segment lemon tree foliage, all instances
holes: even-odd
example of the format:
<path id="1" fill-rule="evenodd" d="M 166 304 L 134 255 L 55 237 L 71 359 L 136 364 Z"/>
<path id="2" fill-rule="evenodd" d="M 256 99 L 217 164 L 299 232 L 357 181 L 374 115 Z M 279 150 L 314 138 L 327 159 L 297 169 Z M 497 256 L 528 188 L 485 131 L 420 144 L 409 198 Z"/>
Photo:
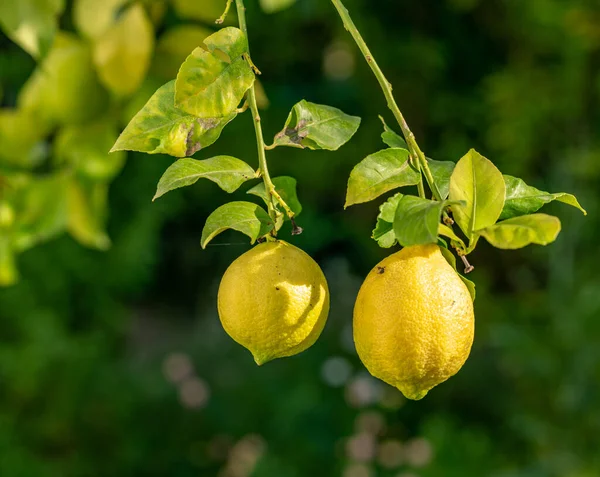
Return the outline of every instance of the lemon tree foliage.
<path id="1" fill-rule="evenodd" d="M 370 201 L 391 190 L 404 186 L 418 184 L 420 176 L 418 171 L 411 164 L 409 151 L 400 148 L 389 148 L 370 155 L 355 166 L 350 175 L 345 207 L 352 205 Z"/>
<path id="2" fill-rule="evenodd" d="M 266 203 L 268 211 L 250 202 L 232 202 L 219 208 L 208 217 L 201 238 L 202 248 L 225 229 L 233 229 L 248 235 L 253 242 L 266 236 L 272 241 L 286 219 L 290 219 L 299 214 L 302 208 L 297 196 L 295 179 L 285 176 L 271 180 L 267 169 L 266 152 L 269 148 L 264 143 L 257 109 L 256 68 L 251 61 L 246 33 L 231 25 L 205 37 L 203 30 L 189 29 L 173 33 L 175 39 L 181 36 L 203 40 L 204 47 L 196 47 L 187 56 L 179 68 L 175 78 L 158 89 L 130 121 L 112 148 L 113 152 L 129 150 L 153 154 L 160 153 L 182 158 L 167 169 L 159 182 L 154 200 L 170 191 L 194 184 L 202 177 L 217 183 L 224 191 L 231 193 L 238 189 L 244 181 L 263 176 L 263 183 L 252 187 L 247 193 L 260 197 Z M 350 116 L 335 108 L 302 101 L 293 108 L 284 131 L 288 131 L 287 140 L 275 145 L 291 145 L 313 149 L 336 150 L 352 138 L 359 126 L 360 118 Z M 259 150 L 258 171 L 236 157 L 220 156 L 207 159 L 186 158 L 213 144 L 219 137 L 224 127 L 245 110 L 242 102 L 250 107 L 255 125 Z M 178 50 L 175 40 L 158 41 L 163 54 Z M 176 2 L 176 8 L 188 8 L 184 3 Z"/>
<path id="3" fill-rule="evenodd" d="M 193 184 L 201 178 L 209 179 L 217 184 L 220 188 L 229 193 L 234 192 L 246 181 L 256 177 L 255 171 L 245 162 L 230 156 L 218 156 L 209 159 L 199 160 L 188 158 L 180 159 L 168 168 L 160 180 L 153 200 L 160 197 L 169 191 Z"/>
<path id="4" fill-rule="evenodd" d="M 227 27 L 206 38 L 204 42 L 208 50 L 198 47 L 189 55 L 179 70 L 175 86 L 175 103 L 178 108 L 197 117 L 206 118 L 220 117 L 231 113 L 239 104 L 247 90 L 251 87 L 255 79 L 251 66 L 244 56 L 248 54 L 248 46 L 246 38 L 242 31 L 233 27 Z"/>
<path id="5" fill-rule="evenodd" d="M 302 212 L 302 206 L 298 198 L 297 191 L 297 182 L 295 178 L 287 176 L 283 176 L 279 177 L 275 177 L 272 181 L 275 187 L 275 189 L 287 204 L 294 214 L 295 218 Z M 259 183 L 246 192 L 259 197 L 265 202 L 268 207 L 269 201 L 269 195 L 264 184 L 265 183 Z M 289 220 L 289 217 L 285 216 L 285 220 Z"/>
<path id="6" fill-rule="evenodd" d="M 303 100 L 294 106 L 287 119 L 282 131 L 275 136 L 273 146 L 288 146 L 300 148 L 308 148 L 314 150 L 328 150 L 333 151 L 338 149 L 350 139 L 357 131 L 361 122 L 360 118 L 348 115 L 336 108 L 312 103 Z"/>
<path id="7" fill-rule="evenodd" d="M 243 233 L 249 237 L 252 243 L 269 233 L 274 228 L 274 224 L 269 215 L 263 208 L 256 204 L 243 201 L 232 201 L 218 208 L 207 218 L 205 226 L 202 233 L 201 242 L 202 247 L 206 248 L 207 244 L 217 235 L 228 229 L 232 229 Z"/>
<path id="8" fill-rule="evenodd" d="M 263 10 L 267 13 L 274 13 L 288 8 L 294 4 L 297 0 L 260 0 L 260 4 Z"/>
<path id="9" fill-rule="evenodd" d="M 127 150 L 143 152 L 151 154 L 166 154 L 176 157 L 183 157 L 190 156 L 199 150 L 209 146 L 218 139 L 223 129 L 236 115 L 236 111 L 230 111 L 226 116 L 211 118 L 200 118 L 184 112 L 175 106 L 175 81 L 173 80 L 159 88 L 143 107 L 132 119 L 114 145 L 111 151 Z"/>
<path id="10" fill-rule="evenodd" d="M 348 182 L 345 206 L 363 203 L 405 186 L 417 186 L 418 196 L 406 191 L 396 193 L 381 204 L 372 237 L 381 248 L 389 248 L 397 244 L 408 247 L 439 243 L 449 264 L 456 270 L 456 258 L 449 249 L 454 249 L 465 265 L 465 274 L 474 270 L 466 258 L 475 248 L 481 236 L 493 246 L 504 249 L 516 249 L 531 244 L 545 245 L 554 241 L 560 231 L 560 221 L 555 217 L 536 213 L 543 205 L 553 201 L 560 201 L 586 212 L 572 194 L 544 192 L 528 185 L 522 179 L 502 174 L 491 161 L 471 148 L 458 162 L 428 159 L 418 145 L 394 98 L 391 85 L 381 70 L 341 0 L 331 0 L 346 29 L 351 35 L 380 84 L 388 105 L 402 131 L 402 136 L 388 126 L 385 120 L 380 116 L 384 128 L 380 138 L 389 148 L 370 155 L 358 163 L 351 172 Z M 473 299 L 475 295 L 474 283 L 461 276 Z"/>

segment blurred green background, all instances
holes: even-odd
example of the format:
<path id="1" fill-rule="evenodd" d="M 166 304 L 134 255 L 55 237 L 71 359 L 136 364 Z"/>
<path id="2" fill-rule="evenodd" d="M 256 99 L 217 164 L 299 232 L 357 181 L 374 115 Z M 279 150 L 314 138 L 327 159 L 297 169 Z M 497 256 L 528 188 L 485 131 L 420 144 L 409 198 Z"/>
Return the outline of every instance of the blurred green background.
<path id="1" fill-rule="evenodd" d="M 173 192 L 152 204 L 156 183 L 173 158 L 132 153 L 117 159 L 105 155 L 115 136 L 155 89 L 175 76 L 179 63 L 213 29 L 224 0 L 123 1 L 69 0 L 58 17 L 61 31 L 47 56 L 37 60 L 0 33 L 0 191 L 15 207 L 15 222 L 25 227 L 21 254 L 7 246 L 10 226 L 0 231 L 0 264 L 21 280 L 0 290 L 0 475 L 8 477 L 210 476 L 229 477 L 418 477 L 457 476 L 592 477 L 600 475 L 600 264 L 598 205 L 600 184 L 600 5 L 597 0 L 347 0 L 347 6 L 393 86 L 396 96 L 423 150 L 433 159 L 457 161 L 471 146 L 495 162 L 501 170 L 543 190 L 575 192 L 589 217 L 559 204 L 548 208 L 562 219 L 563 231 L 554 245 L 506 252 L 481 243 L 472 259 L 477 287 L 475 344 L 462 371 L 418 402 L 406 401 L 397 391 L 370 377 L 356 356 L 351 337 L 352 306 L 363 276 L 387 254 L 370 239 L 379 201 L 343 210 L 346 180 L 353 165 L 381 148 L 379 113 L 393 123 L 375 79 L 342 26 L 331 4 L 324 0 L 299 0 L 289 9 L 268 15 L 255 0 L 247 0 L 251 48 L 270 106 L 262 112 L 267 139 L 280 130 L 292 105 L 301 99 L 328 104 L 364 119 L 352 142 L 334 154 L 279 148 L 269 153 L 271 173 L 296 176 L 304 209 L 298 220 L 305 233 L 293 238 L 285 227 L 281 236 L 304 249 L 320 263 L 329 281 L 333 308 L 320 340 L 303 354 L 257 367 L 250 354 L 227 337 L 217 318 L 216 296 L 219 280 L 229 263 L 249 248 L 245 236 L 225 233 L 203 252 L 198 244 L 205 218 L 230 197 L 208 181 Z M 217 144 L 194 155 L 200 159 L 227 153 L 257 165 L 252 121 L 247 113 L 228 126 Z M 99 30 L 118 21 L 133 7 L 147 29 L 117 28 L 106 39 Z M 11 3 L 42 9 L 61 2 L 3 0 L 4 16 Z"/>

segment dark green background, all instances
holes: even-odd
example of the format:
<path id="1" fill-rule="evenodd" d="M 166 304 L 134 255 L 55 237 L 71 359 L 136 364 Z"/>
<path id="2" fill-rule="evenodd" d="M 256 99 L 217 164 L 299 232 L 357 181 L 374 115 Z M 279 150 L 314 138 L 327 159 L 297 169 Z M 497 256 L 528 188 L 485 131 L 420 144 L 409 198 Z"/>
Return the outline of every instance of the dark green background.
<path id="1" fill-rule="evenodd" d="M 354 164 L 381 147 L 379 113 L 393 123 L 374 77 L 346 33 L 331 4 L 324 0 L 299 0 L 294 8 L 269 17 L 247 0 L 251 50 L 272 106 L 262 114 L 267 138 L 279 131 L 292 105 L 301 99 L 329 104 L 364 119 L 354 140 L 334 154 L 281 148 L 268 153 L 272 175 L 295 175 L 304 209 L 298 220 L 305 234 L 292 238 L 285 227 L 280 236 L 304 249 L 321 264 L 329 281 L 333 301 L 329 321 L 319 341 L 303 354 L 257 367 L 250 354 L 227 337 L 217 320 L 216 297 L 219 279 L 230 262 L 249 248 L 244 235 L 224 234 L 203 252 L 198 243 L 207 214 L 230 198 L 213 183 L 203 182 L 150 203 L 158 180 L 172 158 L 130 153 L 125 169 L 111 187 L 109 233 L 115 245 L 107 253 L 85 250 L 66 235 L 20 256 L 21 283 L 0 291 L 0 475 L 8 477 L 193 476 L 252 477 L 407 477 L 411 476 L 584 477 L 600 476 L 600 251 L 597 244 L 600 185 L 600 7 L 597 0 L 347 0 L 347 6 L 394 87 L 396 97 L 423 150 L 434 159 L 456 161 L 472 146 L 503 170 L 543 190 L 575 192 L 589 216 L 561 204 L 546 207 L 561 218 L 564 228 L 555 244 L 512 252 L 493 249 L 482 240 L 472 259 L 477 287 L 475 344 L 462 371 L 418 402 L 401 400 L 394 391 L 369 378 L 353 350 L 351 339 L 352 305 L 363 276 L 388 253 L 370 239 L 379 201 L 343 210 L 346 180 Z M 12 106 L 17 92 L 36 64 L 5 36 L 0 37 L 0 83 L 4 91 L 3 106 Z M 219 142 L 195 158 L 227 153 L 257 165 L 251 117 L 247 113 L 228 126 Z M 338 41 L 353 53 L 357 67 L 347 80 L 334 80 L 322 73 L 325 50 Z M 174 354 L 189 356 L 195 370 L 176 385 L 166 378 L 165 367 Z M 323 379 L 323 365 L 333 357 L 352 371 L 348 380 L 337 388 Z M 390 440 L 401 443 L 403 464 L 387 469 L 376 447 Z M 180 398 L 183 383 L 209 390 L 208 400 L 191 409 Z M 181 22 L 169 10 L 166 26 Z M 68 10 L 61 24 L 71 29 Z"/>

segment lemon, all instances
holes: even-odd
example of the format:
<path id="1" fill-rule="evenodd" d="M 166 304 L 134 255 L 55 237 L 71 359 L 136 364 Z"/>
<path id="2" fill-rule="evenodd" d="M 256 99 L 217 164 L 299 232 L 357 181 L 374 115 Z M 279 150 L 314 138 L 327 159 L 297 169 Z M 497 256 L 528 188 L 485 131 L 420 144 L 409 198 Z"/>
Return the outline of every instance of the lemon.
<path id="1" fill-rule="evenodd" d="M 453 268 L 446 261 L 437 245 L 421 245 L 407 247 L 383 260 L 369 273 L 359 292 L 354 311 L 354 341 L 360 358 L 372 375 L 399 389 L 407 398 L 417 400 L 423 398 L 430 389 L 457 373 L 468 357 L 474 337 L 474 315 L 472 301 L 468 290 Z"/>
<path id="2" fill-rule="evenodd" d="M 273 241 L 258 245 L 235 260 L 224 274 L 218 291 L 218 312 L 225 331 L 237 342 L 251 351 L 257 364 L 261 365 L 276 358 L 291 356 L 302 352 L 314 343 L 323 329 L 329 312 L 329 293 L 327 283 L 322 271 L 314 260 L 302 250 L 284 241 Z"/>

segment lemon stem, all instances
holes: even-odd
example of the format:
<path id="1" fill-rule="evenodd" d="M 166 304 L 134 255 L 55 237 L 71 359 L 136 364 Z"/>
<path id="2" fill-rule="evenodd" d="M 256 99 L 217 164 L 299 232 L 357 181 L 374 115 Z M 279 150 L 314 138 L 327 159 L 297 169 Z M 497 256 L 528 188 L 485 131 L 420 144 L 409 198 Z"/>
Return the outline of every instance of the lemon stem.
<path id="1" fill-rule="evenodd" d="M 255 87 L 253 84 L 247 93 L 247 101 L 253 117 L 255 131 L 258 150 L 259 166 L 259 170 L 264 182 L 267 193 L 270 199 L 268 207 L 271 218 L 277 223 L 277 218 L 280 213 L 276 208 L 276 203 L 279 203 L 287 215 L 291 220 L 295 214 L 276 190 L 269 173 L 266 156 L 266 148 L 261 124 L 261 120 L 257 104 Z M 243 0 L 236 0 L 236 7 L 238 18 L 240 28 L 248 39 L 248 32 L 245 12 L 246 11 Z M 250 59 L 250 55 L 248 53 L 247 60 L 255 72 L 259 72 Z"/>
<path id="2" fill-rule="evenodd" d="M 391 111 L 399 124 L 411 153 L 418 161 L 418 166 L 425 178 L 436 200 L 441 201 L 442 198 L 428 165 L 426 157 L 418 145 L 414 135 L 411 131 L 393 96 L 391 83 L 387 80 L 350 16 L 349 12 L 343 4 L 341 0 L 331 0 L 343 22 L 345 28 L 351 35 L 376 77 L 386 98 L 388 107 Z M 419 195 L 423 198 L 424 194 L 422 182 L 419 188 Z"/>

